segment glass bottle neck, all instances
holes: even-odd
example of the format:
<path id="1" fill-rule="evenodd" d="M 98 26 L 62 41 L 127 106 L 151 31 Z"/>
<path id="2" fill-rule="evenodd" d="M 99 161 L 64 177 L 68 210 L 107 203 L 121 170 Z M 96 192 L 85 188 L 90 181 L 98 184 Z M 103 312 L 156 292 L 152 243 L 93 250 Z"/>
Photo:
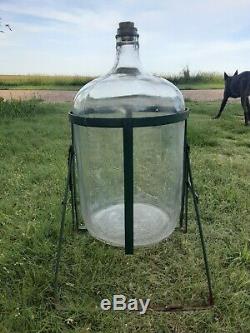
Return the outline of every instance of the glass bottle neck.
<path id="1" fill-rule="evenodd" d="M 142 71 L 142 67 L 140 62 L 139 53 L 139 46 L 138 39 L 136 39 L 132 41 L 122 41 L 119 39 L 117 39 L 116 48 L 117 52 L 116 53 L 116 60 L 114 66 L 112 70 L 113 73 L 129 74 L 134 75 L 138 74 Z"/>

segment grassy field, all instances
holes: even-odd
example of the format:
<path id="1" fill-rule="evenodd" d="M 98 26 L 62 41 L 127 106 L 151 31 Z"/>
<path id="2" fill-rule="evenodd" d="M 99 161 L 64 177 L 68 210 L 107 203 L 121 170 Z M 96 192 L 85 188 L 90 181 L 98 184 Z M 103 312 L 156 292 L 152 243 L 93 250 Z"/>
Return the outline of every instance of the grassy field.
<path id="1" fill-rule="evenodd" d="M 92 77 L 84 76 L 65 76 L 33 75 L 0 75 L 0 89 L 45 89 L 68 90 L 77 90 L 92 79 Z M 173 75 L 167 75 L 162 74 L 161 76 L 165 77 L 169 80 L 175 84 L 181 89 L 214 89 L 223 88 L 224 86 L 223 76 L 219 74 L 213 73 L 198 73 L 194 75 L 187 74 Z"/>
<path id="2" fill-rule="evenodd" d="M 178 86 L 180 90 L 181 89 L 220 89 L 224 88 L 224 82 L 223 75 L 216 73 L 211 73 L 201 72 L 194 74 L 190 74 L 189 70 L 188 69 L 184 69 L 182 74 L 178 75 L 172 75 L 166 76 L 162 76 L 165 77 L 174 84 Z"/>
<path id="3" fill-rule="evenodd" d="M 113 294 L 123 294 L 129 297 L 151 298 L 151 302 L 166 304 L 184 302 L 189 304 L 199 299 L 206 300 L 206 290 L 200 246 L 197 236 L 193 213 L 190 206 L 190 222 L 188 235 L 184 235 L 177 230 L 167 241 L 149 249 L 139 249 L 134 256 L 125 256 L 122 250 L 110 247 L 93 239 L 89 234 L 72 234 L 70 226 L 70 212 L 67 218 L 67 229 L 60 275 L 59 301 L 54 299 L 51 284 L 53 278 L 52 267 L 54 262 L 60 215 L 60 205 L 65 179 L 67 147 L 69 143 L 69 127 L 67 116 L 69 104 L 48 104 L 32 102 L 0 102 L 0 167 L 1 199 L 0 222 L 1 226 L 0 275 L 0 333 L 71 333 L 114 333 L 132 333 L 136 332 L 151 333 L 248 333 L 250 328 L 250 242 L 249 217 L 250 149 L 249 128 L 244 126 L 241 107 L 237 104 L 230 104 L 220 120 L 211 120 L 218 107 L 217 103 L 187 103 L 192 110 L 189 122 L 189 138 L 192 149 L 191 154 L 194 177 L 200 196 L 200 206 L 207 243 L 215 296 L 215 305 L 213 309 L 194 313 L 153 313 L 149 311 L 143 317 L 135 313 L 102 311 L 99 305 L 102 298 L 111 298 Z"/>
<path id="4" fill-rule="evenodd" d="M 0 89 L 43 89 L 74 90 L 78 90 L 82 86 L 88 82 L 93 79 L 93 77 L 83 76 L 77 76 L 41 75 L 0 75 Z"/>

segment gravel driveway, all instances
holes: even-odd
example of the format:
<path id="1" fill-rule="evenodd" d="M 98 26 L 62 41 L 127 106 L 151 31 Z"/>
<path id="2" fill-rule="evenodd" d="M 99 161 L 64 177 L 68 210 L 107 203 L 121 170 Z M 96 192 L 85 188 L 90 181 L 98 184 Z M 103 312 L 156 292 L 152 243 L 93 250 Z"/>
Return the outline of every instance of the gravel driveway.
<path id="1" fill-rule="evenodd" d="M 7 99 L 30 99 L 33 97 L 41 98 L 43 100 L 47 102 L 69 102 L 73 101 L 76 91 L 66 91 L 60 90 L 62 91 L 52 90 L 0 90 L 0 97 Z M 208 90 L 182 90 L 184 97 L 194 101 L 218 101 L 222 99 L 223 93 L 222 89 L 212 89 Z"/>

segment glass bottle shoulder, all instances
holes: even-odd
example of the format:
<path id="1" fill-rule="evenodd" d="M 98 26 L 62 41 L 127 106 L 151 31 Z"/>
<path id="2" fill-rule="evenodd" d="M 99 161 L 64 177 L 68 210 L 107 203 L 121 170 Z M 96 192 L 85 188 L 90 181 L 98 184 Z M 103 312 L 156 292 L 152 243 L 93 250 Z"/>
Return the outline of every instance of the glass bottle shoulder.
<path id="1" fill-rule="evenodd" d="M 122 117 L 127 115 L 128 109 L 133 117 L 148 116 L 156 115 L 177 113 L 183 111 L 185 107 L 183 97 L 179 89 L 167 80 L 157 76 L 146 73 L 136 72 L 133 73 L 133 69 L 127 69 L 129 73 L 119 72 L 111 72 L 106 75 L 92 81 L 85 85 L 76 95 L 74 101 L 74 113 L 80 115 L 112 117 L 115 116 Z"/>

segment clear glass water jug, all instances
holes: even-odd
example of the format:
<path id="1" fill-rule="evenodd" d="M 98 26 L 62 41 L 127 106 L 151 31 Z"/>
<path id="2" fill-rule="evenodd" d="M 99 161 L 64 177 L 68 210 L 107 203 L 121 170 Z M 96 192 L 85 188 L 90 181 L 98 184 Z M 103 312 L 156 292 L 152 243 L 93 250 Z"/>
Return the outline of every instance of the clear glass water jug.
<path id="1" fill-rule="evenodd" d="M 158 126 L 135 127 L 133 137 L 133 150 L 134 202 L 133 206 L 134 214 L 134 246 L 148 246 L 167 238 L 174 230 L 179 220 L 181 205 L 183 174 L 184 120 L 179 122 Z M 139 36 L 133 22 L 121 22 L 117 31 L 116 40 L 116 58 L 114 66 L 109 73 L 90 82 L 81 88 L 75 97 L 73 114 L 86 119 L 95 118 L 144 118 L 182 113 L 185 109 L 183 97 L 179 90 L 171 83 L 165 79 L 149 74 L 143 70 L 139 57 Z M 123 135 L 121 128 L 96 128 L 74 124 L 74 140 L 77 162 L 77 175 L 82 219 L 91 235 L 100 240 L 115 246 L 124 246 L 124 186 Z"/>

